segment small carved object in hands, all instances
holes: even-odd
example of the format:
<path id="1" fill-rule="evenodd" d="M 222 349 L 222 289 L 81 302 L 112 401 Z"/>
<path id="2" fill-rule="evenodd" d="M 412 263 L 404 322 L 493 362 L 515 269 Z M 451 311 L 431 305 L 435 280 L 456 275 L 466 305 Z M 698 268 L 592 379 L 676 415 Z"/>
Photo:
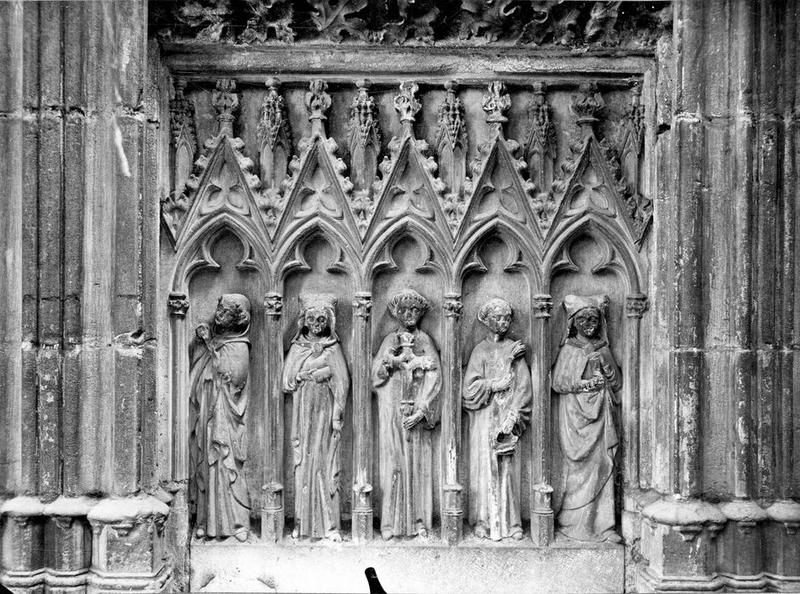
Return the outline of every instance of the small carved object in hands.
<path id="1" fill-rule="evenodd" d="M 336 297 L 324 294 L 300 295 L 300 311 L 297 331 L 293 339 L 284 365 L 283 378 L 283 390 L 293 394 L 291 441 L 294 469 L 295 504 L 293 537 L 327 538 L 333 541 L 341 541 L 340 510 L 341 473 L 340 446 L 345 404 L 350 387 L 350 376 L 336 330 L 335 315 Z"/>
<path id="2" fill-rule="evenodd" d="M 440 418 L 440 396 L 442 382 L 438 349 L 430 336 L 417 326 L 428 307 L 428 301 L 415 290 L 407 289 L 398 293 L 389 301 L 388 310 L 401 323 L 401 328 L 385 337 L 373 362 L 372 371 L 372 384 L 377 397 L 379 416 L 380 481 L 382 493 L 381 532 L 384 539 L 400 536 L 427 536 L 431 528 L 433 507 L 433 467 L 432 432 Z"/>
<path id="3" fill-rule="evenodd" d="M 510 537 L 519 541 L 523 537 L 520 509 L 521 454 L 519 450 L 519 440 L 530 418 L 532 395 L 530 371 L 525 361 L 525 345 L 506 336 L 514 313 L 509 303 L 503 299 L 495 298 L 488 301 L 479 309 L 478 318 L 492 333 L 474 348 L 470 356 L 464 381 L 462 406 L 469 412 L 469 521 L 476 537 L 497 540 Z"/>
<path id="4" fill-rule="evenodd" d="M 250 323 L 250 301 L 242 294 L 225 294 L 220 297 L 212 324 L 202 323 L 195 329 L 196 336 L 190 347 L 191 369 L 190 373 L 191 399 L 193 414 L 191 437 L 191 465 L 192 473 L 190 493 L 196 516 L 196 537 L 201 538 L 233 537 L 242 542 L 247 540 L 249 529 L 250 501 L 244 469 L 247 456 L 247 441 L 245 419 L 249 397 L 248 385 L 250 342 L 247 336 Z"/>
<path id="5" fill-rule="evenodd" d="M 608 344 L 606 325 L 607 295 L 585 296 L 567 295 L 564 300 L 567 317 L 567 327 L 553 372 L 553 389 L 558 395 L 559 438 L 563 457 L 562 482 L 555 508 L 558 533 L 577 540 L 621 542 L 615 530 L 614 489 L 615 457 L 619 442 L 615 420 L 622 380 L 621 374 Z"/>

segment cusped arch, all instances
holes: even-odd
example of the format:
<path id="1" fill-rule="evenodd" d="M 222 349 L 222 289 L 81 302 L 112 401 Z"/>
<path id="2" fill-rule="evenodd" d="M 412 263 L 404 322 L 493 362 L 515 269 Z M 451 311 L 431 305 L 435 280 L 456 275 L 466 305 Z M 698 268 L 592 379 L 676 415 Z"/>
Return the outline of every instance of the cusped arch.
<path id="1" fill-rule="evenodd" d="M 224 233 L 229 232 L 236 236 L 245 250 L 252 250 L 253 257 L 243 256 L 241 264 L 249 266 L 263 274 L 269 275 L 270 269 L 270 252 L 264 243 L 264 239 L 248 225 L 243 224 L 237 217 L 232 216 L 228 213 L 221 213 L 196 230 L 184 241 L 177 254 L 171 282 L 171 291 L 186 292 L 191 277 L 199 270 L 215 264 L 210 257 L 211 250 Z"/>
<path id="2" fill-rule="evenodd" d="M 452 264 L 452 253 L 443 246 L 450 244 L 444 242 L 437 228 L 412 218 L 406 218 L 395 222 L 383 231 L 380 237 L 366 247 L 363 267 L 363 275 L 365 279 L 370 281 L 374 278 L 379 259 L 386 249 L 391 250 L 402 238 L 409 237 L 415 240 L 423 249 L 427 248 L 438 260 L 438 264 L 433 267 L 439 270 L 449 289 L 453 285 Z"/>
<path id="3" fill-rule="evenodd" d="M 276 249 L 273 267 L 273 275 L 276 280 L 283 280 L 290 271 L 294 268 L 291 264 L 298 248 L 317 236 L 321 236 L 333 247 L 341 247 L 344 254 L 351 264 L 355 290 L 360 290 L 363 284 L 361 276 L 361 262 L 360 251 L 352 242 L 349 234 L 343 234 L 326 219 L 319 218 L 308 224 L 296 229 L 288 235 L 282 238 Z"/>
<path id="4" fill-rule="evenodd" d="M 626 235 L 620 229 L 608 224 L 604 218 L 595 216 L 591 212 L 586 214 L 563 228 L 552 240 L 544 253 L 542 269 L 543 273 L 542 282 L 542 293 L 550 294 L 550 284 L 552 280 L 554 269 L 563 250 L 580 235 L 585 233 L 592 237 L 599 237 L 609 243 L 619 257 L 625 271 L 624 278 L 626 293 L 631 294 L 640 293 L 643 285 L 642 273 L 635 248 Z"/>
<path id="5" fill-rule="evenodd" d="M 495 235 L 499 236 L 509 249 L 518 248 L 528 261 L 531 275 L 530 281 L 537 287 L 541 284 L 540 272 L 542 259 L 542 255 L 535 243 L 531 241 L 532 237 L 526 237 L 516 225 L 504 218 L 492 218 L 475 228 L 460 242 L 458 250 L 455 255 L 454 268 L 455 278 L 462 282 L 468 265 L 468 259 L 475 249 L 484 241 Z"/>

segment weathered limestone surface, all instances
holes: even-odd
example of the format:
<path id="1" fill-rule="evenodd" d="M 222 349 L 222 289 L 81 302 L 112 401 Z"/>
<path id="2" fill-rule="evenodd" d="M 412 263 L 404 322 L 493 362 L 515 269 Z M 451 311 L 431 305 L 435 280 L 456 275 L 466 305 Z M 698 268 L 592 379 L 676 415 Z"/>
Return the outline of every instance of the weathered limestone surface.
<path id="1" fill-rule="evenodd" d="M 800 589 L 799 328 L 800 7 L 781 0 L 675 0 L 671 2 L 583 2 L 307 0 L 45 1 L 0 1 L 0 304 L 0 542 L 0 582 L 18 592 L 94 592 L 120 590 L 367 590 L 362 571 L 373 565 L 387 591 L 792 591 Z M 518 481 L 501 501 L 519 500 L 522 532 L 496 530 L 493 543 L 468 523 L 472 488 L 469 414 L 462 409 L 465 367 L 487 333 L 478 318 L 481 305 L 501 297 L 514 312 L 507 335 L 526 347 L 515 368 L 529 373 L 532 399 L 525 428 L 492 437 L 512 439 L 521 469 L 492 475 Z M 199 324 L 212 319 L 219 295 L 244 295 L 251 304 L 249 360 L 219 362 L 227 351 L 210 331 L 203 380 L 214 397 L 250 392 L 246 410 L 233 422 L 210 424 L 207 452 L 228 443 L 213 431 L 244 431 L 248 452 L 219 458 L 236 476 L 236 491 L 210 490 L 237 498 L 237 517 L 199 520 L 194 447 L 189 345 Z M 616 512 L 590 538 L 622 539 L 622 545 L 571 542 L 558 533 L 567 468 L 560 413 L 564 397 L 607 397 L 606 415 L 619 438 L 604 501 Z M 351 385 L 340 391 L 320 459 L 295 460 L 293 393 L 281 379 L 290 348 L 305 355 L 339 351 Z M 568 303 L 573 296 L 608 296 L 602 332 L 589 346 L 604 353 L 575 384 L 553 392 L 551 370 L 573 325 Z M 421 481 L 400 490 L 383 472 L 388 432 L 378 399 L 387 392 L 401 400 L 398 432 L 405 450 L 425 425 Z M 330 465 L 312 491 L 338 505 L 334 523 L 323 507 L 308 515 L 336 527 L 325 534 L 298 528 L 296 513 L 308 496 L 295 473 Z M 335 296 L 315 340 L 295 344 L 301 301 L 304 294 Z M 410 326 L 390 316 L 389 299 L 409 287 L 423 294 L 429 310 Z M 319 363 L 288 381 L 321 398 L 334 391 L 338 373 Z M 404 529 L 381 539 L 385 509 L 398 509 Z M 411 398 L 426 377 L 439 379 L 429 407 Z M 391 390 L 374 389 L 373 367 L 399 374 Z M 613 358 L 622 380 L 604 388 L 612 373 L 599 370 Z M 207 540 L 210 525 L 239 540 Z M 225 512 L 216 495 L 205 511 Z M 246 383 L 230 371 L 248 368 Z"/>

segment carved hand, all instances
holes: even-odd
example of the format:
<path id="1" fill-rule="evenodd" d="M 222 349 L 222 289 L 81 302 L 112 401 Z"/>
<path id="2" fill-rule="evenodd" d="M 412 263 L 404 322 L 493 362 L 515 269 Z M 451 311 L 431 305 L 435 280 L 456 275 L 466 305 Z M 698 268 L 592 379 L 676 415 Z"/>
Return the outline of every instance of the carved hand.
<path id="1" fill-rule="evenodd" d="M 341 432 L 343 425 L 343 411 L 338 408 L 339 407 L 334 407 L 333 414 L 332 424 L 332 428 L 334 432 Z"/>
<path id="2" fill-rule="evenodd" d="M 407 417 L 403 420 L 403 426 L 406 430 L 410 430 L 416 426 L 424 417 L 424 415 L 421 411 L 417 411 L 411 415 Z"/>
<path id="3" fill-rule="evenodd" d="M 501 392 L 508 389 L 510 387 L 513 380 L 513 376 L 510 372 L 500 378 L 493 381 L 491 388 L 492 392 Z"/>
<path id="4" fill-rule="evenodd" d="M 524 355 L 527 349 L 526 345 L 518 341 L 517 341 L 512 349 L 511 356 L 514 359 Z"/>
<path id="5" fill-rule="evenodd" d="M 503 433 L 510 434 L 516 424 L 517 420 L 516 415 L 510 414 L 503 423 L 501 427 L 501 432 Z"/>
<path id="6" fill-rule="evenodd" d="M 209 325 L 206 323 L 202 323 L 196 327 L 196 336 L 201 340 L 206 341 L 210 340 L 211 336 L 210 329 Z"/>

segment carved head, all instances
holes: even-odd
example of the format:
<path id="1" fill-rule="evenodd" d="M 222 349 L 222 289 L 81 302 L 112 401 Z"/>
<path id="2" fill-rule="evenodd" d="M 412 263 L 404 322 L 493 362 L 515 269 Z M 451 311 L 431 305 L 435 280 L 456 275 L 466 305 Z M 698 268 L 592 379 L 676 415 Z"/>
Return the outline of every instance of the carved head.
<path id="1" fill-rule="evenodd" d="M 494 333 L 502 336 L 506 334 L 510 326 L 513 314 L 512 306 L 506 301 L 499 298 L 493 298 L 486 302 L 480 309 L 478 313 L 478 320 L 485 325 Z"/>
<path id="2" fill-rule="evenodd" d="M 406 328 L 412 330 L 416 327 L 419 321 L 428 308 L 428 302 L 423 296 L 413 289 L 405 289 L 393 296 L 387 306 L 391 314 Z"/>
<path id="3" fill-rule="evenodd" d="M 567 295 L 564 300 L 564 306 L 568 315 L 568 336 L 572 337 L 578 334 L 590 339 L 598 337 L 602 330 L 603 322 L 609 301 L 606 295 L 583 296 Z"/>
<path id="4" fill-rule="evenodd" d="M 298 334 L 300 335 L 309 333 L 315 336 L 326 336 L 335 332 L 335 314 L 336 296 L 325 294 L 305 294 L 300 296 L 300 312 L 298 320 Z"/>
<path id="5" fill-rule="evenodd" d="M 250 322 L 250 303 L 248 298 L 241 294 L 232 293 L 234 294 L 223 294 L 219 299 L 216 311 L 214 317 L 214 325 L 218 332 L 243 332 L 247 330 Z"/>

